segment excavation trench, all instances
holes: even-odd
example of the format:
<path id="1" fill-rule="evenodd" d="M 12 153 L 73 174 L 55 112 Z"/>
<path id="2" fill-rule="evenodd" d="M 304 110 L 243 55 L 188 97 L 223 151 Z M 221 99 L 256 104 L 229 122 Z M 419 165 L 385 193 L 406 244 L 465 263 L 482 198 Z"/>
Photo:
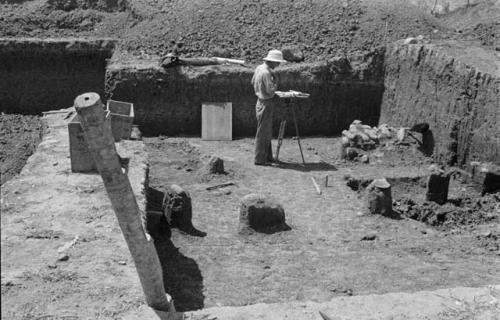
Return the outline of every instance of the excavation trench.
<path id="1" fill-rule="evenodd" d="M 115 45 L 115 41 L 111 39 L 97 39 L 93 40 L 81 39 L 44 39 L 22 38 L 18 39 L 0 38 L 0 111 L 7 113 L 30 114 L 38 114 L 44 111 L 69 107 L 73 105 L 74 98 L 83 92 L 97 92 L 104 95 L 104 88 L 105 70 L 107 61 L 112 55 Z"/>
<path id="2" fill-rule="evenodd" d="M 418 44 L 408 45 L 398 42 L 365 54 L 306 64 L 285 64 L 276 71 L 281 90 L 293 89 L 310 93 L 310 98 L 294 102 L 301 135 L 337 135 L 356 119 L 370 125 L 385 123 L 395 126 L 411 126 L 418 122 L 429 122 L 436 142 L 434 156 L 440 161 L 453 165 L 467 166 L 470 161 L 490 161 L 498 164 L 500 157 L 500 128 L 496 125 L 500 118 L 500 67 L 494 53 L 455 41 L 438 44 Z M 232 102 L 233 133 L 234 137 L 251 136 L 255 133 L 255 97 L 250 84 L 253 69 L 234 66 L 178 67 L 165 70 L 159 66 L 159 58 L 138 59 L 114 50 L 115 42 L 109 39 L 4 39 L 0 40 L 0 111 L 10 113 L 34 114 L 53 109 L 71 106 L 75 97 L 82 92 L 95 91 L 105 98 L 133 102 L 135 109 L 135 120 L 145 135 L 196 136 L 201 135 L 201 104 L 205 102 Z M 281 119 L 292 120 L 289 107 L 283 100 L 275 110 L 274 126 L 276 133 Z M 286 135 L 293 135 L 294 127 L 288 125 Z"/>
<path id="3" fill-rule="evenodd" d="M 233 66 L 182 67 L 166 69 L 159 67 L 159 60 L 139 61 L 123 59 L 108 64 L 106 75 L 106 91 L 109 98 L 134 102 L 136 109 L 136 120 L 146 135 L 201 135 L 201 105 L 205 102 L 232 102 L 233 136 L 252 136 L 255 132 L 255 104 L 256 100 L 251 83 L 253 68 Z M 300 127 L 300 132 L 305 135 L 329 135 L 338 134 L 355 119 L 359 119 L 368 124 L 377 125 L 383 91 L 383 58 L 384 50 L 380 49 L 366 55 L 347 58 L 340 58 L 313 64 L 285 64 L 276 71 L 280 90 L 285 91 L 291 89 L 311 93 L 310 98 L 294 102 Z M 275 110 L 274 125 L 277 130 L 281 119 L 291 120 L 292 113 L 283 100 Z M 288 126 L 288 133 L 292 132 L 293 126 Z"/>
<path id="4" fill-rule="evenodd" d="M 158 59 L 133 59 L 114 51 L 114 43 L 109 40 L 4 40 L 0 42 L 0 105 L 3 112 L 31 114 L 71 106 L 75 97 L 85 91 L 97 91 L 104 98 L 134 103 L 135 121 L 147 137 L 145 142 L 150 161 L 149 186 L 158 190 L 159 199 L 154 200 L 150 193 L 148 208 L 158 211 L 162 188 L 174 183 L 180 184 L 193 195 L 193 221 L 207 237 L 188 236 L 176 229 L 161 230 L 162 234 L 155 242 L 163 265 L 166 291 L 172 294 L 179 310 L 190 310 L 219 305 L 239 305 L 297 300 L 326 301 L 335 296 L 435 288 L 439 286 L 482 285 L 497 281 L 496 270 L 491 270 L 495 257 L 489 248 L 497 248 L 497 235 L 474 239 L 468 234 L 449 235 L 447 243 L 436 230 L 413 226 L 410 220 L 359 218 L 360 203 L 343 182 L 344 169 L 331 165 L 306 172 L 291 166 L 283 169 L 256 168 L 251 161 L 252 139 L 255 129 L 255 98 L 250 84 L 253 68 L 222 66 L 160 68 Z M 472 160 L 499 162 L 500 149 L 499 106 L 500 72 L 486 52 L 472 52 L 484 60 L 477 65 L 445 47 L 425 44 L 407 45 L 397 43 L 367 54 L 308 64 L 286 65 L 277 70 L 281 90 L 293 89 L 310 93 L 310 99 L 295 102 L 300 131 L 303 136 L 340 134 L 356 118 L 372 126 L 384 121 L 394 126 L 410 126 L 417 122 L 429 122 L 436 141 L 435 157 L 451 164 L 465 165 Z M 291 230 L 271 235 L 238 236 L 236 207 L 242 197 L 255 191 L 272 193 L 285 207 Z M 199 136 L 201 132 L 201 106 L 202 102 L 231 102 L 233 106 L 233 136 L 245 138 L 230 142 L 203 141 L 185 136 Z M 325 151 L 317 158 L 331 159 L 337 140 L 330 138 L 320 138 L 303 142 L 309 161 L 316 161 L 313 150 Z M 224 175 L 204 175 L 202 166 L 205 156 L 214 154 L 226 159 Z M 414 181 L 395 181 L 397 195 L 423 193 L 422 180 Z M 323 173 L 330 174 L 332 186 L 319 197 L 310 185 L 310 175 L 323 178 Z M 423 222 L 420 207 L 398 196 L 401 209 Z M 281 102 L 275 113 L 275 133 L 281 119 L 292 121 L 289 106 Z M 283 158 L 298 162 L 296 144 L 291 139 L 283 144 Z M 370 165 L 355 167 L 386 177 L 394 167 L 383 168 Z M 487 263 L 462 257 L 471 245 Z M 237 182 L 224 190 L 210 191 L 207 187 L 230 181 Z M 476 204 L 450 203 L 455 211 L 467 211 Z M 471 224 L 490 222 L 486 215 Z M 286 133 L 288 137 L 294 135 L 294 128 L 289 126 Z M 376 229 L 376 237 L 365 240 Z M 494 66 L 485 72 L 483 65 Z"/>

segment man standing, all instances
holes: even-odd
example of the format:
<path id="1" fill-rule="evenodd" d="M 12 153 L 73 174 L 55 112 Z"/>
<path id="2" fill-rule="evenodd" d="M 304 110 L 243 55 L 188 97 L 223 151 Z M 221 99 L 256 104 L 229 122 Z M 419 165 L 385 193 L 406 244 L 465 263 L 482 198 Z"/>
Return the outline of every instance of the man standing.
<path id="1" fill-rule="evenodd" d="M 271 141 L 272 139 L 272 124 L 274 108 L 277 97 L 275 93 L 277 89 L 277 83 L 272 70 L 277 67 L 282 62 L 286 62 L 282 56 L 282 52 L 278 50 L 271 50 L 264 59 L 264 63 L 257 67 L 253 76 L 252 82 L 257 98 L 256 109 L 257 127 L 257 131 L 255 139 L 255 157 L 254 161 L 255 165 L 266 165 L 274 161 L 272 153 Z"/>

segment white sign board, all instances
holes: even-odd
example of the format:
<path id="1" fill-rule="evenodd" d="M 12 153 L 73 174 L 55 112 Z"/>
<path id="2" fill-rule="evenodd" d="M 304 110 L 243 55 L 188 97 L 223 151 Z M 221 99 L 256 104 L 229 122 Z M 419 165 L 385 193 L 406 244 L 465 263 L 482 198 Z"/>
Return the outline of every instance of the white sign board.
<path id="1" fill-rule="evenodd" d="M 232 102 L 219 103 L 211 102 L 202 103 L 202 140 L 232 140 Z"/>

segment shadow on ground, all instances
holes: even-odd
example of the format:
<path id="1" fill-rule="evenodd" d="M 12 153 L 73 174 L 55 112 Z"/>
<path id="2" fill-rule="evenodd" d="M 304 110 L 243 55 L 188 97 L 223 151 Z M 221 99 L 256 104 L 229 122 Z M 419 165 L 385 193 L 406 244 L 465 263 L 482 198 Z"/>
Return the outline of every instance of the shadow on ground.
<path id="1" fill-rule="evenodd" d="M 156 232 L 153 236 L 155 241 L 155 245 L 163 270 L 163 279 L 166 292 L 172 296 L 177 311 L 187 311 L 201 309 L 204 307 L 203 280 L 199 267 L 195 260 L 185 256 L 180 252 L 178 248 L 174 246 L 170 239 L 171 233 L 168 228 L 168 232 Z"/>
<path id="2" fill-rule="evenodd" d="M 280 161 L 277 165 L 276 168 L 292 170 L 300 171 L 304 172 L 319 171 L 337 171 L 337 168 L 329 163 L 323 162 L 307 163 L 305 164 L 293 162 L 284 162 Z"/>
<path id="3" fill-rule="evenodd" d="M 175 245 L 171 242 L 171 230 L 166 220 L 163 217 L 151 220 L 147 227 L 149 232 L 154 239 L 154 243 L 162 266 L 163 274 L 163 279 L 166 292 L 172 296 L 177 311 L 187 311 L 201 309 L 204 307 L 203 280 L 199 266 L 194 259 L 184 256 Z M 157 211 L 161 210 L 161 205 L 164 193 L 158 189 L 148 188 L 148 198 L 147 209 Z M 195 236 L 200 236 L 196 233 Z"/>

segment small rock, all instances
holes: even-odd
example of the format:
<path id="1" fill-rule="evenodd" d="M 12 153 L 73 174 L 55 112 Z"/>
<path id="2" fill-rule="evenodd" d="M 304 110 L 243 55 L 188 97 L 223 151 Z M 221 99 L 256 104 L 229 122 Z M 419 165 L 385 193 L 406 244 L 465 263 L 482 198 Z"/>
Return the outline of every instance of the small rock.
<path id="1" fill-rule="evenodd" d="M 53 263 L 49 264 L 46 266 L 50 269 L 56 269 L 57 267 L 57 265 Z"/>
<path id="2" fill-rule="evenodd" d="M 418 42 L 419 41 L 415 38 L 411 37 L 407 38 L 406 38 L 403 43 L 406 45 L 411 44 L 417 44 Z"/>
<path id="3" fill-rule="evenodd" d="M 69 259 L 69 255 L 65 254 L 61 254 L 61 256 L 60 254 L 57 260 L 57 261 L 61 262 L 70 260 Z"/>
<path id="4" fill-rule="evenodd" d="M 357 158 L 359 154 L 357 150 L 354 148 L 353 148 L 347 147 L 349 148 L 345 148 L 345 157 L 346 159 L 351 161 Z"/>
<path id="5" fill-rule="evenodd" d="M 117 262 L 119 265 L 126 265 L 127 264 L 126 261 L 121 260 Z"/>
<path id="6" fill-rule="evenodd" d="M 297 46 L 289 46 L 282 48 L 283 59 L 284 59 L 291 62 L 300 62 L 304 60 L 304 55 L 301 49 Z"/>
<path id="7" fill-rule="evenodd" d="M 377 239 L 377 235 L 375 234 L 368 234 L 364 236 L 361 239 L 361 241 L 372 241 Z"/>
<path id="8" fill-rule="evenodd" d="M 207 170 L 209 174 L 222 174 L 225 172 L 224 169 L 224 162 L 221 158 L 217 157 L 213 156 L 215 157 L 211 157 L 207 165 Z"/>
<path id="9" fill-rule="evenodd" d="M 213 49 L 212 52 L 212 56 L 216 57 L 225 58 L 231 58 L 231 52 L 226 48 L 216 47 L 218 48 Z"/>
<path id="10" fill-rule="evenodd" d="M 484 231 L 480 233 L 481 236 L 487 238 L 492 236 L 492 232 L 488 230 L 486 231 Z"/>
<path id="11" fill-rule="evenodd" d="M 58 162 L 54 162 L 53 165 L 53 166 L 57 166 L 58 164 Z"/>
<path id="12" fill-rule="evenodd" d="M 366 155 L 363 155 L 359 157 L 359 161 L 362 163 L 369 163 L 369 159 L 368 155 L 364 154 Z"/>
<path id="13" fill-rule="evenodd" d="M 132 125 L 132 129 L 130 139 L 133 140 L 142 140 L 142 134 L 140 130 L 138 125 Z"/>
<path id="14" fill-rule="evenodd" d="M 397 133 L 397 141 L 399 142 L 403 142 L 405 140 L 406 136 L 406 128 L 400 128 Z"/>

